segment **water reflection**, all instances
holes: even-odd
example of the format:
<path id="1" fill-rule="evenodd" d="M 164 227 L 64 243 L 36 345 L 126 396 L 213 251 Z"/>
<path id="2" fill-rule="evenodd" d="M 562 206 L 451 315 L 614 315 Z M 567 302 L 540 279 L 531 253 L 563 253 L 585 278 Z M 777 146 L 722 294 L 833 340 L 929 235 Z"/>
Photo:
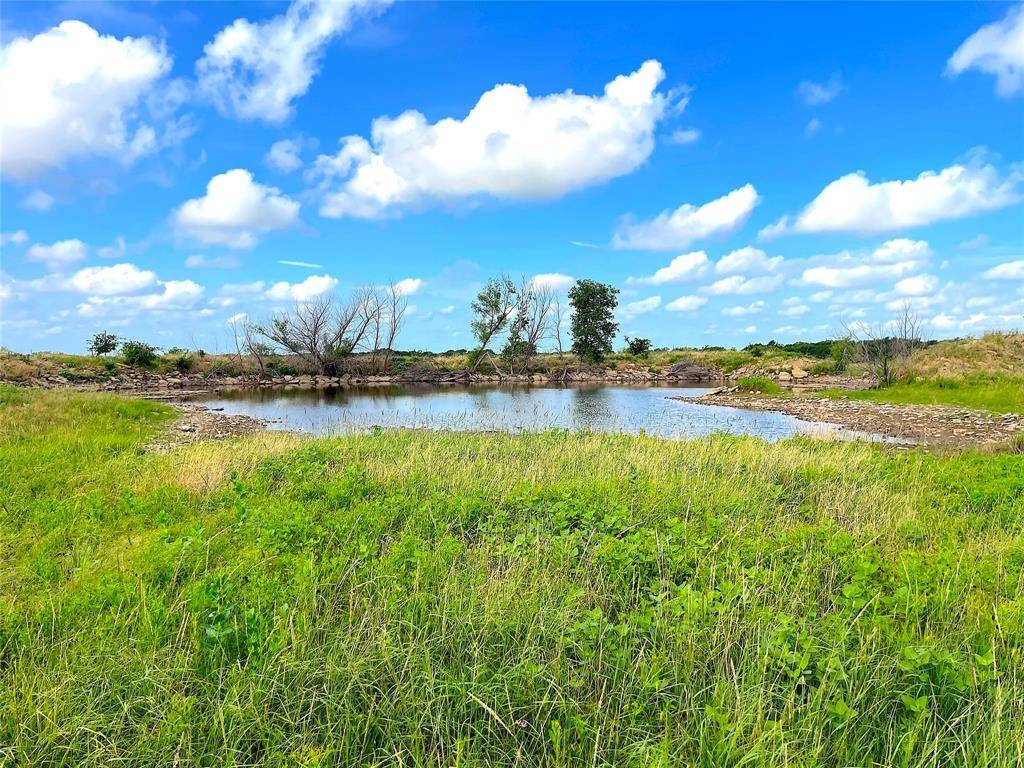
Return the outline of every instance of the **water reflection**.
<path id="1" fill-rule="evenodd" d="M 268 420 L 273 428 L 324 434 L 363 431 L 379 426 L 470 431 L 515 431 L 557 428 L 595 431 L 640 432 L 673 438 L 701 435 L 716 431 L 756 435 L 773 441 L 802 433 L 822 431 L 823 425 L 805 422 L 788 415 L 687 403 L 668 399 L 675 395 L 701 395 L 707 388 L 615 385 L 545 386 L 517 387 L 457 386 L 441 387 L 411 384 L 368 387 L 345 387 L 314 389 L 227 390 L 193 397 L 212 407 Z"/>

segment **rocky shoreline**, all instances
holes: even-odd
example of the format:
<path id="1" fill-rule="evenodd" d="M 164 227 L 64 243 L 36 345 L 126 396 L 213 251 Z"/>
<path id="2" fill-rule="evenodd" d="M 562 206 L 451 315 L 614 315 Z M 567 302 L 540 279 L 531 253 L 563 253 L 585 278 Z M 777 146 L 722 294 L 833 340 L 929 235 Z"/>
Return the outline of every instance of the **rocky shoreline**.
<path id="1" fill-rule="evenodd" d="M 200 404 L 174 402 L 170 405 L 176 410 L 178 415 L 168 426 L 150 445 L 150 450 L 158 452 L 168 451 L 180 446 L 198 442 L 223 439 L 262 432 L 266 429 L 268 421 L 244 415 L 236 414 L 228 415 Z"/>
<path id="2" fill-rule="evenodd" d="M 153 397 L 170 397 L 214 391 L 219 389 L 318 388 L 357 386 L 381 386 L 414 384 L 439 386 L 573 384 L 593 383 L 622 384 L 712 385 L 735 380 L 752 373 L 746 369 L 726 373 L 689 362 L 681 362 L 660 371 L 634 364 L 610 368 L 591 366 L 525 374 L 507 374 L 444 370 L 419 366 L 396 374 L 375 374 L 349 373 L 333 376 L 303 374 L 260 376 L 244 376 L 221 374 L 160 373 L 134 369 L 103 379 L 72 378 L 57 374 L 40 375 L 16 382 L 24 386 L 40 388 L 71 388 L 76 390 L 122 392 Z M 770 376 L 782 385 L 795 390 L 830 388 L 861 389 L 871 385 L 871 380 L 864 378 L 810 374 L 798 368 L 791 371 L 773 372 Z"/>
<path id="3" fill-rule="evenodd" d="M 88 381 L 72 379 L 59 375 L 46 375 L 19 382 L 26 386 L 44 388 L 71 388 L 90 391 L 169 393 L 194 393 L 226 388 L 315 388 L 357 386 L 382 386 L 402 384 L 461 385 L 573 383 L 678 383 L 694 384 L 719 382 L 723 380 L 721 373 L 693 364 L 675 364 L 662 372 L 654 372 L 642 366 L 630 366 L 619 368 L 577 368 L 554 372 L 522 374 L 493 374 L 464 371 L 447 371 L 431 368 L 418 368 L 395 374 L 361 374 L 357 373 L 326 376 L 304 374 L 267 376 L 203 375 L 183 373 L 159 373 L 137 370 L 121 373 L 104 380 Z"/>
<path id="4" fill-rule="evenodd" d="M 703 404 L 788 414 L 806 421 L 830 423 L 860 432 L 881 435 L 896 442 L 938 445 L 995 444 L 1008 442 L 1024 430 L 1024 415 L 1010 414 L 992 414 L 971 409 L 937 405 L 916 405 L 881 403 L 809 396 L 787 397 L 770 397 L 738 394 L 728 390 L 715 390 L 698 397 L 677 397 L 672 399 Z"/>

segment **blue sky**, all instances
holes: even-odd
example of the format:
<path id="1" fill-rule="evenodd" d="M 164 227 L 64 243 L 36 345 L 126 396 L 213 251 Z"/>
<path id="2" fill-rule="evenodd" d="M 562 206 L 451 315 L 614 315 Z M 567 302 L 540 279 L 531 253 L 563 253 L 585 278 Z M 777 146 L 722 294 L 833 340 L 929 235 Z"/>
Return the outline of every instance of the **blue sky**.
<path id="1" fill-rule="evenodd" d="M 160 344 L 225 349 L 232 319 L 261 318 L 319 292 L 401 283 L 413 308 L 398 345 L 439 350 L 470 345 L 468 303 L 485 278 L 504 271 L 564 290 L 570 278 L 589 277 L 619 286 L 621 331 L 667 346 L 822 338 L 849 324 L 882 324 L 908 304 L 925 321 L 927 335 L 944 338 L 1024 325 L 1024 10 L 1011 4 L 656 4 L 358 3 L 3 3 L 0 72 L 1 343 L 8 348 L 79 350 L 101 328 Z"/>

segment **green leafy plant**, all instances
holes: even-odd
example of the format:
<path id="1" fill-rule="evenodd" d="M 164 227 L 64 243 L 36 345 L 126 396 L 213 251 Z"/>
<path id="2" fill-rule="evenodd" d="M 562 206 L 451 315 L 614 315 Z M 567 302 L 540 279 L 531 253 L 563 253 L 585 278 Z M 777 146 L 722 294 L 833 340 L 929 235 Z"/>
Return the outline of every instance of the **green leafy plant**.
<path id="1" fill-rule="evenodd" d="M 627 346 L 626 351 L 631 355 L 642 358 L 647 358 L 652 347 L 652 343 L 650 339 L 636 337 L 632 338 L 626 336 L 625 341 Z"/>
<path id="2" fill-rule="evenodd" d="M 765 394 L 778 394 L 784 391 L 778 384 L 768 377 L 762 376 L 745 376 L 738 379 L 736 384 L 737 388 L 743 391 L 754 392 Z"/>
<path id="3" fill-rule="evenodd" d="M 152 367 L 156 359 L 158 349 L 153 346 L 140 341 L 130 340 L 123 343 L 121 349 L 122 358 L 127 365 L 138 368 L 148 368 Z"/>

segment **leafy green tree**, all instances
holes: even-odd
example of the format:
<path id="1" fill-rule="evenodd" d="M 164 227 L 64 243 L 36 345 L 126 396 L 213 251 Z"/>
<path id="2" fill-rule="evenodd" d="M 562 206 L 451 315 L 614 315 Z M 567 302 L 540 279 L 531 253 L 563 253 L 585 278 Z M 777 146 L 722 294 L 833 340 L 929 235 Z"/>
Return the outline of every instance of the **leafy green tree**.
<path id="1" fill-rule="evenodd" d="M 88 349 L 91 354 L 95 356 L 106 355 L 116 350 L 119 340 L 116 335 L 106 332 L 98 332 L 92 338 L 88 345 Z"/>
<path id="2" fill-rule="evenodd" d="M 572 349 L 584 362 L 595 363 L 602 361 L 606 355 L 611 353 L 613 339 L 618 330 L 618 325 L 614 319 L 614 311 L 618 302 L 617 298 L 618 288 L 591 280 L 583 279 L 577 281 L 569 292 L 569 301 L 573 311 L 571 326 Z"/>
<path id="3" fill-rule="evenodd" d="M 646 358 L 652 347 L 652 343 L 650 339 L 642 338 L 631 338 L 626 335 L 625 339 L 627 346 L 627 351 L 632 355 L 642 358 Z"/>
<path id="4" fill-rule="evenodd" d="M 474 315 L 471 325 L 472 332 L 479 344 L 478 349 L 471 354 L 472 371 L 476 370 L 485 356 L 489 343 L 505 329 L 517 307 L 516 297 L 518 293 L 513 282 L 506 276 L 499 276 L 488 281 L 471 304 L 471 309 Z"/>

